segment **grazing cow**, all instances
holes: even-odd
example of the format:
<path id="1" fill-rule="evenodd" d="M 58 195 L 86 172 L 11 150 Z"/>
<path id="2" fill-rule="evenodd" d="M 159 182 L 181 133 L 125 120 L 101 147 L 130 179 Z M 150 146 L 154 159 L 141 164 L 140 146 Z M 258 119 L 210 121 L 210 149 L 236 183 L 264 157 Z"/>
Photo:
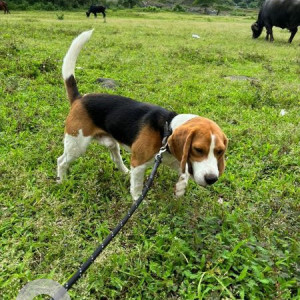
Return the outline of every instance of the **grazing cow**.
<path id="1" fill-rule="evenodd" d="M 96 19 L 97 15 L 97 13 L 102 13 L 104 20 L 105 23 L 106 21 L 106 15 L 105 10 L 107 9 L 103 6 L 97 5 L 91 5 L 89 9 L 86 13 L 86 16 L 89 17 L 91 13 L 93 13 Z"/>
<path id="2" fill-rule="evenodd" d="M 257 21 L 251 26 L 253 34 L 253 38 L 258 38 L 262 32 L 264 26 L 267 32 L 266 39 L 268 41 L 270 36 L 270 42 L 274 41 L 272 29 L 273 26 L 290 29 L 291 35 L 288 42 L 291 43 L 297 31 L 300 24 L 300 0 L 266 0 L 263 4 L 260 10 Z"/>
<path id="3" fill-rule="evenodd" d="M 0 10 L 4 10 L 4 14 L 7 14 L 11 12 L 8 10 L 8 8 L 7 3 L 4 1 L 0 1 Z"/>

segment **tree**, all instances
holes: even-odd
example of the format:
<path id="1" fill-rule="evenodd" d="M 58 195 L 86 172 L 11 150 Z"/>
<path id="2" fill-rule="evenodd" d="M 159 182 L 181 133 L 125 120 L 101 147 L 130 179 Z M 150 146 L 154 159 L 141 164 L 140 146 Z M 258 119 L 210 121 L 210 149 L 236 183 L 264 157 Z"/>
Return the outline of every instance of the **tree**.
<path id="1" fill-rule="evenodd" d="M 128 8 L 132 8 L 137 5 L 140 1 L 141 0 L 119 0 L 119 4 L 123 6 Z"/>
<path id="2" fill-rule="evenodd" d="M 207 7 L 215 5 L 213 4 L 226 5 L 234 5 L 234 4 L 233 0 L 195 0 L 195 3 L 200 5 L 204 7 Z"/>

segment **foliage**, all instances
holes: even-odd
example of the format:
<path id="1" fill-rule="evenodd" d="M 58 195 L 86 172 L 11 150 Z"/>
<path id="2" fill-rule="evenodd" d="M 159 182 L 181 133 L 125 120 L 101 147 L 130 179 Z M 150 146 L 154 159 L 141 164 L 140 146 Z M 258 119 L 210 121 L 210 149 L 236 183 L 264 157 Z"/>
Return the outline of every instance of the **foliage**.
<path id="1" fill-rule="evenodd" d="M 204 7 L 208 7 L 210 6 L 217 5 L 234 6 L 235 4 L 233 0 L 195 0 L 194 4 L 199 4 Z"/>
<path id="2" fill-rule="evenodd" d="M 146 12 L 157 12 L 161 11 L 161 9 L 157 7 L 153 6 L 145 6 L 147 7 L 143 7 L 142 10 Z"/>
<path id="3" fill-rule="evenodd" d="M 58 20 L 64 20 L 64 14 L 62 13 L 58 14 L 56 14 Z"/>
<path id="4" fill-rule="evenodd" d="M 50 0 L 52 1 L 44 0 L 37 0 L 39 1 L 31 0 L 10 0 L 9 5 L 10 9 L 15 10 L 45 10 L 49 11 L 54 10 L 66 10 L 87 9 L 91 5 L 96 3 L 91 0 L 87 1 L 79 0 Z M 131 8 L 138 4 L 141 0 L 102 0 L 99 4 L 109 7 L 122 6 Z"/>
<path id="5" fill-rule="evenodd" d="M 87 9 L 91 4 L 95 4 L 95 2 L 91 0 L 87 1 L 79 0 L 37 0 L 39 1 L 31 0 L 9 0 L 9 8 L 12 10 L 48 10 L 46 11 L 58 10 Z M 250 8 L 256 8 L 261 6 L 263 0 L 195 0 L 193 4 L 189 1 L 178 2 L 177 0 L 173 0 L 166 5 L 165 0 L 161 0 L 160 5 L 166 9 L 170 3 L 176 9 L 177 9 L 177 6 L 182 8 L 183 10 L 176 10 L 177 11 L 184 11 L 184 7 L 184 6 L 188 7 L 192 5 L 199 4 L 199 5 L 204 7 L 215 6 L 221 6 L 227 10 L 231 7 Z M 117 7 L 121 7 L 132 8 L 136 6 L 140 6 L 143 2 L 140 0 L 100 0 L 99 4 L 103 5 L 109 8 Z M 150 3 L 149 7 L 156 7 Z"/>
<path id="6" fill-rule="evenodd" d="M 185 8 L 182 6 L 178 4 L 176 4 L 173 8 L 172 10 L 176 12 L 185 12 Z"/>
<path id="7" fill-rule="evenodd" d="M 122 6 L 128 8 L 132 8 L 138 4 L 139 2 L 139 0 L 119 0 L 118 3 Z"/>
<path id="8" fill-rule="evenodd" d="M 300 298 L 299 257 L 300 118 L 299 113 L 299 34 L 291 45 L 287 43 L 288 32 L 274 28 L 275 43 L 268 43 L 262 38 L 252 40 L 250 26 L 253 21 L 253 15 L 235 17 L 227 16 L 204 16 L 161 12 L 153 13 L 131 10 L 110 11 L 107 23 L 93 18 L 88 19 L 80 12 L 64 12 L 64 20 L 58 20 L 55 12 L 18 12 L 0 17 L 0 26 L 5 29 L 0 36 L 0 289 L 1 300 L 15 299 L 18 292 L 26 283 L 38 278 L 50 278 L 63 284 L 117 223 L 132 203 L 129 191 L 129 177 L 118 172 L 110 158 L 109 151 L 95 143 L 88 150 L 85 156 L 73 163 L 67 180 L 61 185 L 56 184 L 56 160 L 63 150 L 64 121 L 69 110 L 61 75 L 62 60 L 72 40 L 83 30 L 95 28 L 92 38 L 82 51 L 77 63 L 76 76 L 81 93 L 96 92 L 112 93 L 95 82 L 97 78 L 114 78 L 119 84 L 114 93 L 163 106 L 181 113 L 193 113 L 213 119 L 222 127 L 229 139 L 226 171 L 216 184 L 205 189 L 198 186 L 191 181 L 185 196 L 178 199 L 173 196 L 173 188 L 178 176 L 175 172 L 162 166 L 147 199 L 126 226 L 70 292 L 72 299 L 82 300 L 129 299 L 266 299 L 295 300 Z M 130 155 L 122 150 L 125 163 L 129 164 Z M 198 34 L 200 39 L 193 39 L 191 34 Z"/>

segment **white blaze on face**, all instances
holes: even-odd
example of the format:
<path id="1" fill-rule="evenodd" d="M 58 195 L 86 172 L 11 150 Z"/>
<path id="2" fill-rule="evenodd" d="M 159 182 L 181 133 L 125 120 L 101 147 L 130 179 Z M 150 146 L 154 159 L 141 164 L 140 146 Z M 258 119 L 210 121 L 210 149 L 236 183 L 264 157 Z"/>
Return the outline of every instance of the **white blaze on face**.
<path id="1" fill-rule="evenodd" d="M 219 176 L 218 163 L 216 158 L 214 154 L 215 142 L 215 135 L 211 134 L 211 142 L 209 152 L 207 158 L 203 160 L 200 162 L 192 162 L 193 174 L 194 179 L 196 183 L 202 186 L 206 186 L 207 182 L 205 180 L 205 176 L 209 175 L 210 176 L 215 176 L 217 179 Z"/>

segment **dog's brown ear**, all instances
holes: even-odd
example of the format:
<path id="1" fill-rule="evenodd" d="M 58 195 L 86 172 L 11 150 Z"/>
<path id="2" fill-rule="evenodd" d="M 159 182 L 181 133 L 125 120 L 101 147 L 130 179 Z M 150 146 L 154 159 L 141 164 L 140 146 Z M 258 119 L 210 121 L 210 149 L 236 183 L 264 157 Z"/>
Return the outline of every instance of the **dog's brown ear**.
<path id="1" fill-rule="evenodd" d="M 176 158 L 180 162 L 180 166 L 183 174 L 184 172 L 185 174 L 186 165 L 188 158 L 190 150 L 192 139 L 195 131 L 188 130 L 187 128 L 183 127 L 179 127 L 174 130 L 173 134 L 169 137 L 168 142 L 169 148 L 171 152 Z"/>
<path id="2" fill-rule="evenodd" d="M 223 155 L 220 157 L 218 161 L 218 165 L 219 175 L 222 175 L 223 171 L 224 173 L 225 167 L 225 151 L 224 151 Z M 228 141 L 227 137 L 226 137 L 224 133 L 224 139 L 223 141 L 226 148 L 225 149 L 225 150 L 227 149 Z"/>

